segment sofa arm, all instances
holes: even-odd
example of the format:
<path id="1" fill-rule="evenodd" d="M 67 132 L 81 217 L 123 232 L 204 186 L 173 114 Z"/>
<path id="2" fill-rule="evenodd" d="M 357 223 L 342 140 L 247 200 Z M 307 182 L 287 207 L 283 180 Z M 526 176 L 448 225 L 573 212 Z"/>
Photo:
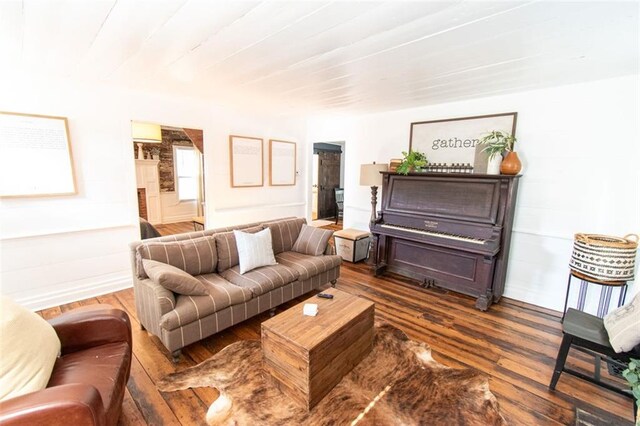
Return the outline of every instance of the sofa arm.
<path id="1" fill-rule="evenodd" d="M 77 425 L 105 425 L 105 415 L 103 403 L 100 394 L 95 387 L 85 384 L 74 383 L 49 388 L 23 395 L 0 402 L 0 425 L 58 425 L 62 426 Z"/>
<path id="2" fill-rule="evenodd" d="M 126 342 L 132 347 L 130 319 L 126 313 L 109 305 L 91 305 L 68 311 L 48 321 L 56 332 L 61 342 L 62 355 L 87 348 L 109 343 Z"/>

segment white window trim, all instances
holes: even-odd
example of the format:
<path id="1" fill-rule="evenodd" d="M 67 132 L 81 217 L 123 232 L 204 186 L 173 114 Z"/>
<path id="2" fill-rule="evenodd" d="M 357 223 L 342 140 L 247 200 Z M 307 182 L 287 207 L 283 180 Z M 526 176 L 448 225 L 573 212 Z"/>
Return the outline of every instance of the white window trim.
<path id="1" fill-rule="evenodd" d="M 189 146 L 173 145 L 173 155 L 174 181 L 175 191 L 177 195 L 178 202 L 180 203 L 197 202 L 197 198 L 182 199 L 180 198 L 179 183 L 179 177 L 177 163 L 178 165 L 177 156 L 177 150 L 185 150 L 196 151 L 196 148 L 193 146 Z"/>

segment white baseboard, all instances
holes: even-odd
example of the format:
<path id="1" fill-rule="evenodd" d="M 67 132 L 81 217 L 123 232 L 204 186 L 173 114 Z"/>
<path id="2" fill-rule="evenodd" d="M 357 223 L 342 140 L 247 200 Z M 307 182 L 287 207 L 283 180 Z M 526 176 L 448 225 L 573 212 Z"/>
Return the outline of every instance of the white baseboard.
<path id="1" fill-rule="evenodd" d="M 132 287 L 132 278 L 129 274 L 116 278 L 109 279 L 101 282 L 87 282 L 80 286 L 76 286 L 33 296 L 19 297 L 13 297 L 17 303 L 27 308 L 35 311 L 52 307 L 117 291 Z"/>
<path id="2" fill-rule="evenodd" d="M 511 284 L 511 286 L 507 281 L 503 295 L 503 296 L 520 301 L 541 307 L 561 312 L 563 307 L 564 297 L 560 299 L 551 296 L 547 293 L 544 293 L 532 288 L 527 288 Z"/>
<path id="3" fill-rule="evenodd" d="M 184 222 L 186 221 L 191 222 L 193 218 L 193 217 L 197 215 L 195 213 L 191 214 L 180 215 L 168 216 L 163 216 L 162 219 L 162 224 L 167 224 L 180 222 Z"/>

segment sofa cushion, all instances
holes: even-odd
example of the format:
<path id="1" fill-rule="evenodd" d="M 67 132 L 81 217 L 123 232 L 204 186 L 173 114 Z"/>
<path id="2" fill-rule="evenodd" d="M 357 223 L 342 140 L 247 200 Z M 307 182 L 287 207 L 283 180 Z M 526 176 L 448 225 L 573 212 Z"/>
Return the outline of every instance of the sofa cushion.
<path id="1" fill-rule="evenodd" d="M 281 287 L 298 279 L 299 275 L 295 270 L 282 265 L 274 265 L 272 266 L 266 266 L 258 268 L 244 274 L 240 274 L 239 270 L 239 266 L 234 266 L 221 274 L 224 278 L 235 285 L 249 290 L 253 293 L 254 297 L 268 292 L 276 288 Z"/>
<path id="2" fill-rule="evenodd" d="M 631 302 L 612 311 L 604 317 L 604 325 L 609 336 L 609 341 L 616 353 L 631 351 L 635 346 L 640 344 L 640 293 L 637 293 Z"/>
<path id="3" fill-rule="evenodd" d="M 207 295 L 207 290 L 203 284 L 197 279 L 183 270 L 167 264 L 143 258 L 142 262 L 145 271 L 152 281 L 161 286 L 176 293 L 186 295 Z"/>
<path id="4" fill-rule="evenodd" d="M 186 240 L 167 242 L 157 242 L 151 241 L 140 244 L 136 249 L 137 273 L 139 278 L 148 278 L 141 261 L 144 259 L 150 259 L 168 264 L 183 270 L 192 275 L 197 275 L 215 272 L 217 261 L 216 245 L 213 237 L 209 236 Z"/>
<path id="5" fill-rule="evenodd" d="M 301 229 L 300 233 L 291 250 L 300 253 L 315 256 L 319 256 L 324 252 L 329 240 L 333 234 L 333 231 L 318 228 L 306 225 L 303 225 Z"/>
<path id="6" fill-rule="evenodd" d="M 176 298 L 176 304 L 174 309 L 162 316 L 160 323 L 161 327 L 167 330 L 172 330 L 224 309 L 232 305 L 244 303 L 252 298 L 252 294 L 249 290 L 234 285 L 224 279 L 219 275 L 214 273 L 202 275 L 195 277 L 206 287 L 209 294 L 205 296 L 198 296 L 178 295 Z"/>
<path id="7" fill-rule="evenodd" d="M 312 256 L 290 251 L 277 255 L 276 258 L 279 264 L 286 266 L 298 272 L 302 281 L 320 273 L 325 272 L 340 265 L 342 260 L 341 256 L 333 255 Z"/>
<path id="8" fill-rule="evenodd" d="M 215 237 L 215 241 L 218 258 L 217 270 L 220 273 L 234 266 L 238 265 L 239 261 L 238 251 L 235 236 L 233 231 L 216 234 Z M 258 225 L 258 226 L 242 229 L 243 232 L 252 233 L 256 233 L 264 229 L 264 225 Z"/>
<path id="9" fill-rule="evenodd" d="M 272 241 L 274 254 L 278 254 L 287 251 L 291 250 L 299 234 L 302 227 L 307 221 L 303 218 L 295 218 L 264 224 L 271 230 L 272 236 Z"/>
<path id="10" fill-rule="evenodd" d="M 254 234 L 248 233 L 241 231 L 233 230 L 237 245 L 239 260 L 239 272 L 243 274 L 258 267 L 277 264 L 273 252 L 271 233 L 270 229 L 267 228 Z"/>
<path id="11" fill-rule="evenodd" d="M 17 304 L 6 296 L 0 296 L 0 401 L 44 389 L 46 386 L 61 348 L 61 343 L 53 327 L 46 321 L 35 313 Z"/>
<path id="12" fill-rule="evenodd" d="M 61 386 L 66 384 L 81 383 L 88 384 L 96 388 L 100 394 L 106 413 L 106 418 L 116 423 L 120 413 L 121 407 L 120 395 L 124 395 L 124 390 L 113 385 L 119 383 L 126 387 L 127 368 L 130 364 L 130 360 L 125 362 L 124 359 L 131 357 L 131 350 L 127 342 L 116 342 L 93 347 L 61 356 L 57 361 L 47 387 Z"/>

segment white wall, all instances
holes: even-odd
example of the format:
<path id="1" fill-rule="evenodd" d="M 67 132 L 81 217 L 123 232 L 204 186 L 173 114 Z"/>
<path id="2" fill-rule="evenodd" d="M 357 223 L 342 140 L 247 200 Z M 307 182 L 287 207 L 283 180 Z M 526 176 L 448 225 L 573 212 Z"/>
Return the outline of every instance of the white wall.
<path id="1" fill-rule="evenodd" d="M 197 216 L 197 201 L 195 200 L 180 201 L 178 198 L 178 194 L 175 190 L 168 192 L 160 192 L 161 210 L 161 216 L 163 224 L 173 223 L 185 221 L 191 221 L 194 216 Z"/>
<path id="2" fill-rule="evenodd" d="M 306 179 L 309 169 L 306 163 L 307 148 L 304 142 L 305 132 L 305 122 L 302 118 L 273 115 L 257 111 L 241 111 L 218 108 L 214 108 L 212 115 L 211 131 L 204 136 L 213 142 L 205 146 L 205 171 L 206 181 L 205 186 L 207 205 L 206 223 L 209 228 L 289 216 L 305 216 L 305 202 L 307 189 Z M 263 138 L 263 169 L 264 187 L 230 188 L 230 168 L 229 135 L 236 135 Z M 297 142 L 297 156 L 296 163 L 297 173 L 295 186 L 269 186 L 269 139 Z"/>
<path id="3" fill-rule="evenodd" d="M 314 117 L 308 121 L 308 140 L 346 139 L 345 207 L 344 226 L 368 230 L 370 189 L 358 186 L 360 164 L 401 157 L 400 152 L 408 149 L 410 122 L 518 111 L 516 149 L 524 165 L 517 205 L 512 248 L 505 296 L 557 310 L 563 307 L 573 236 L 575 232 L 601 233 L 620 236 L 640 230 L 640 117 L 638 75 L 614 79 L 446 104 L 354 117 Z M 636 285 L 631 294 L 638 291 L 640 287 Z"/>
<path id="4" fill-rule="evenodd" d="M 68 117 L 79 194 L 74 196 L 22 199 L 2 199 L 0 206 L 0 291 L 28 307 L 39 309 L 131 286 L 131 276 L 127 244 L 139 238 L 134 160 L 132 154 L 130 130 L 130 120 L 160 123 L 173 126 L 204 129 L 207 216 L 208 227 L 281 216 L 304 215 L 305 179 L 300 179 L 295 187 L 272 188 L 268 186 L 267 168 L 265 163 L 265 188 L 231 189 L 229 185 L 228 134 L 235 133 L 265 138 L 265 159 L 268 153 L 268 137 L 301 142 L 305 132 L 300 120 L 278 117 L 255 116 L 248 112 L 223 110 L 193 99 L 158 96 L 107 87 L 14 76 L 0 80 L 0 110 Z M 299 158 L 304 159 L 305 148 L 299 143 Z"/>

